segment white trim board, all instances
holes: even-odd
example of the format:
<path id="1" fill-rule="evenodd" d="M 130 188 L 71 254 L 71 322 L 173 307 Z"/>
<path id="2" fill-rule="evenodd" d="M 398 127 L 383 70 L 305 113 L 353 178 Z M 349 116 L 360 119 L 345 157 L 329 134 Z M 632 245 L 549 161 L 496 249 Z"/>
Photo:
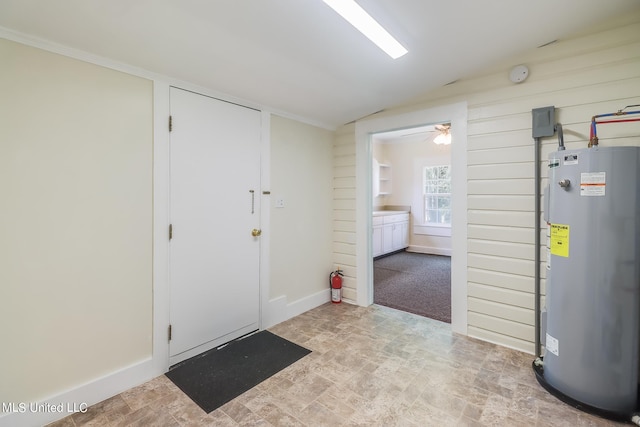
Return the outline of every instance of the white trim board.
<path id="1" fill-rule="evenodd" d="M 265 329 L 269 328 L 312 309 L 317 307 L 330 301 L 330 290 L 327 286 L 327 289 L 315 293 L 311 295 L 292 302 L 288 304 L 286 296 L 282 296 L 269 300 L 263 310 L 263 319 L 262 327 Z"/>
<path id="2" fill-rule="evenodd" d="M 169 132 L 168 128 L 169 106 L 169 84 L 161 82 L 154 81 L 153 87 L 154 105 L 154 133 L 153 206 L 153 322 L 152 330 L 153 336 L 153 351 L 152 355 L 154 376 L 161 375 L 169 369 L 169 353 L 168 330 L 170 319 L 169 300 L 170 296 L 169 277 L 169 237 L 168 233 L 169 217 L 169 191 L 170 187 L 169 166 Z"/>
<path id="3" fill-rule="evenodd" d="M 437 255 L 450 256 L 452 255 L 452 249 L 424 246 L 410 245 L 407 249 L 408 252 Z"/>
<path id="4" fill-rule="evenodd" d="M 422 235 L 434 236 L 447 237 L 451 237 L 451 227 L 445 227 L 426 225 L 413 225 L 413 234 Z"/>

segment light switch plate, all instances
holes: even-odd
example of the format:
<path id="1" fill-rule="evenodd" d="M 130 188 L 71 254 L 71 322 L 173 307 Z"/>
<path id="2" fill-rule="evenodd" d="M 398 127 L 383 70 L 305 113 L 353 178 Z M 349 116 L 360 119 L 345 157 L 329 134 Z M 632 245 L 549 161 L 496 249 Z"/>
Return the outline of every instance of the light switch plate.
<path id="1" fill-rule="evenodd" d="M 284 199 L 278 198 L 280 199 L 276 199 L 275 203 L 275 207 L 278 208 L 284 208 L 285 204 L 284 203 Z"/>

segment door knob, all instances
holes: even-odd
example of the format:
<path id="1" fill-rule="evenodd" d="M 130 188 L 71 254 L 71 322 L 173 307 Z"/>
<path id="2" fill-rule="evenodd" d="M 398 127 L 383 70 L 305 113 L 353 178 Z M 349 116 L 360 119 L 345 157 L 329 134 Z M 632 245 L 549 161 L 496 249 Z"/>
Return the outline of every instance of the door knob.
<path id="1" fill-rule="evenodd" d="M 262 231 L 259 229 L 253 229 L 251 233 L 253 237 L 256 237 L 260 236 Z"/>

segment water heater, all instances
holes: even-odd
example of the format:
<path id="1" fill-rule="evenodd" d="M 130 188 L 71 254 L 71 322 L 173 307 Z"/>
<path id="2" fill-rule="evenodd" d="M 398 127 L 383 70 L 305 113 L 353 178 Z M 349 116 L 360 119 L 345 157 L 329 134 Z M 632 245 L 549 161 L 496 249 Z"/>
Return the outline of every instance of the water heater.
<path id="1" fill-rule="evenodd" d="M 598 413 L 609 418 L 626 419 L 638 409 L 638 388 L 640 329 L 640 147 L 597 147 L 557 151 L 549 154 L 548 173 L 549 183 L 545 196 L 544 218 L 548 225 L 546 291 L 545 307 L 546 313 L 541 334 L 545 349 L 543 364 L 536 373 L 539 381 L 547 390 L 576 407 Z"/>

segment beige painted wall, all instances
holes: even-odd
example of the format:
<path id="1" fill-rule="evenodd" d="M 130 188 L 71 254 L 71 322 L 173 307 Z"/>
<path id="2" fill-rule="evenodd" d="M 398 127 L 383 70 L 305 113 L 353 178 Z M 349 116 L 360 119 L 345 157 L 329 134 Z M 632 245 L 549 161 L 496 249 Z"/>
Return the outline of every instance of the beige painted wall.
<path id="1" fill-rule="evenodd" d="M 269 199 L 271 228 L 270 239 L 270 299 L 286 296 L 288 304 L 316 293 L 328 289 L 328 278 L 332 268 L 331 248 L 332 210 L 332 152 L 333 132 L 272 114 L 271 119 L 271 194 Z M 279 208 L 275 206 L 278 199 L 284 200 L 284 208 Z"/>
<path id="2" fill-rule="evenodd" d="M 0 343 L 0 402 L 31 402 L 79 385 L 151 357 L 152 347 L 152 117 L 153 105 L 151 81 L 0 39 L 0 189 L 1 199 L 0 244 Z"/>
<path id="3" fill-rule="evenodd" d="M 467 255 L 468 335 L 525 351 L 534 352 L 534 236 L 534 153 L 531 129 L 531 109 L 551 105 L 556 107 L 556 120 L 564 125 L 567 148 L 586 147 L 591 115 L 616 111 L 630 104 L 637 104 L 640 91 L 640 11 L 586 30 L 584 34 L 533 50 L 495 65 L 481 75 L 464 79 L 422 96 L 402 107 L 387 110 L 379 117 L 390 116 L 466 101 L 468 105 L 467 188 L 467 215 L 468 247 Z M 334 158 L 343 166 L 338 172 L 343 176 L 356 175 L 355 163 L 349 162 L 351 152 L 355 150 L 354 125 L 348 125 L 338 130 L 335 144 L 343 154 Z M 640 145 L 638 124 L 602 127 L 602 145 Z M 355 209 L 355 186 L 342 186 L 336 193 L 335 210 Z M 356 301 L 357 267 L 355 257 L 348 257 L 342 252 L 334 251 L 334 260 L 350 260 L 350 296 Z M 518 86 L 507 79 L 510 68 L 523 62 L 530 68 L 529 78 Z M 347 239 L 355 240 L 355 220 L 341 224 L 342 229 L 352 231 L 336 235 L 336 245 Z M 541 167 L 544 175 L 547 154 L 556 149 L 556 138 L 543 140 Z"/>

